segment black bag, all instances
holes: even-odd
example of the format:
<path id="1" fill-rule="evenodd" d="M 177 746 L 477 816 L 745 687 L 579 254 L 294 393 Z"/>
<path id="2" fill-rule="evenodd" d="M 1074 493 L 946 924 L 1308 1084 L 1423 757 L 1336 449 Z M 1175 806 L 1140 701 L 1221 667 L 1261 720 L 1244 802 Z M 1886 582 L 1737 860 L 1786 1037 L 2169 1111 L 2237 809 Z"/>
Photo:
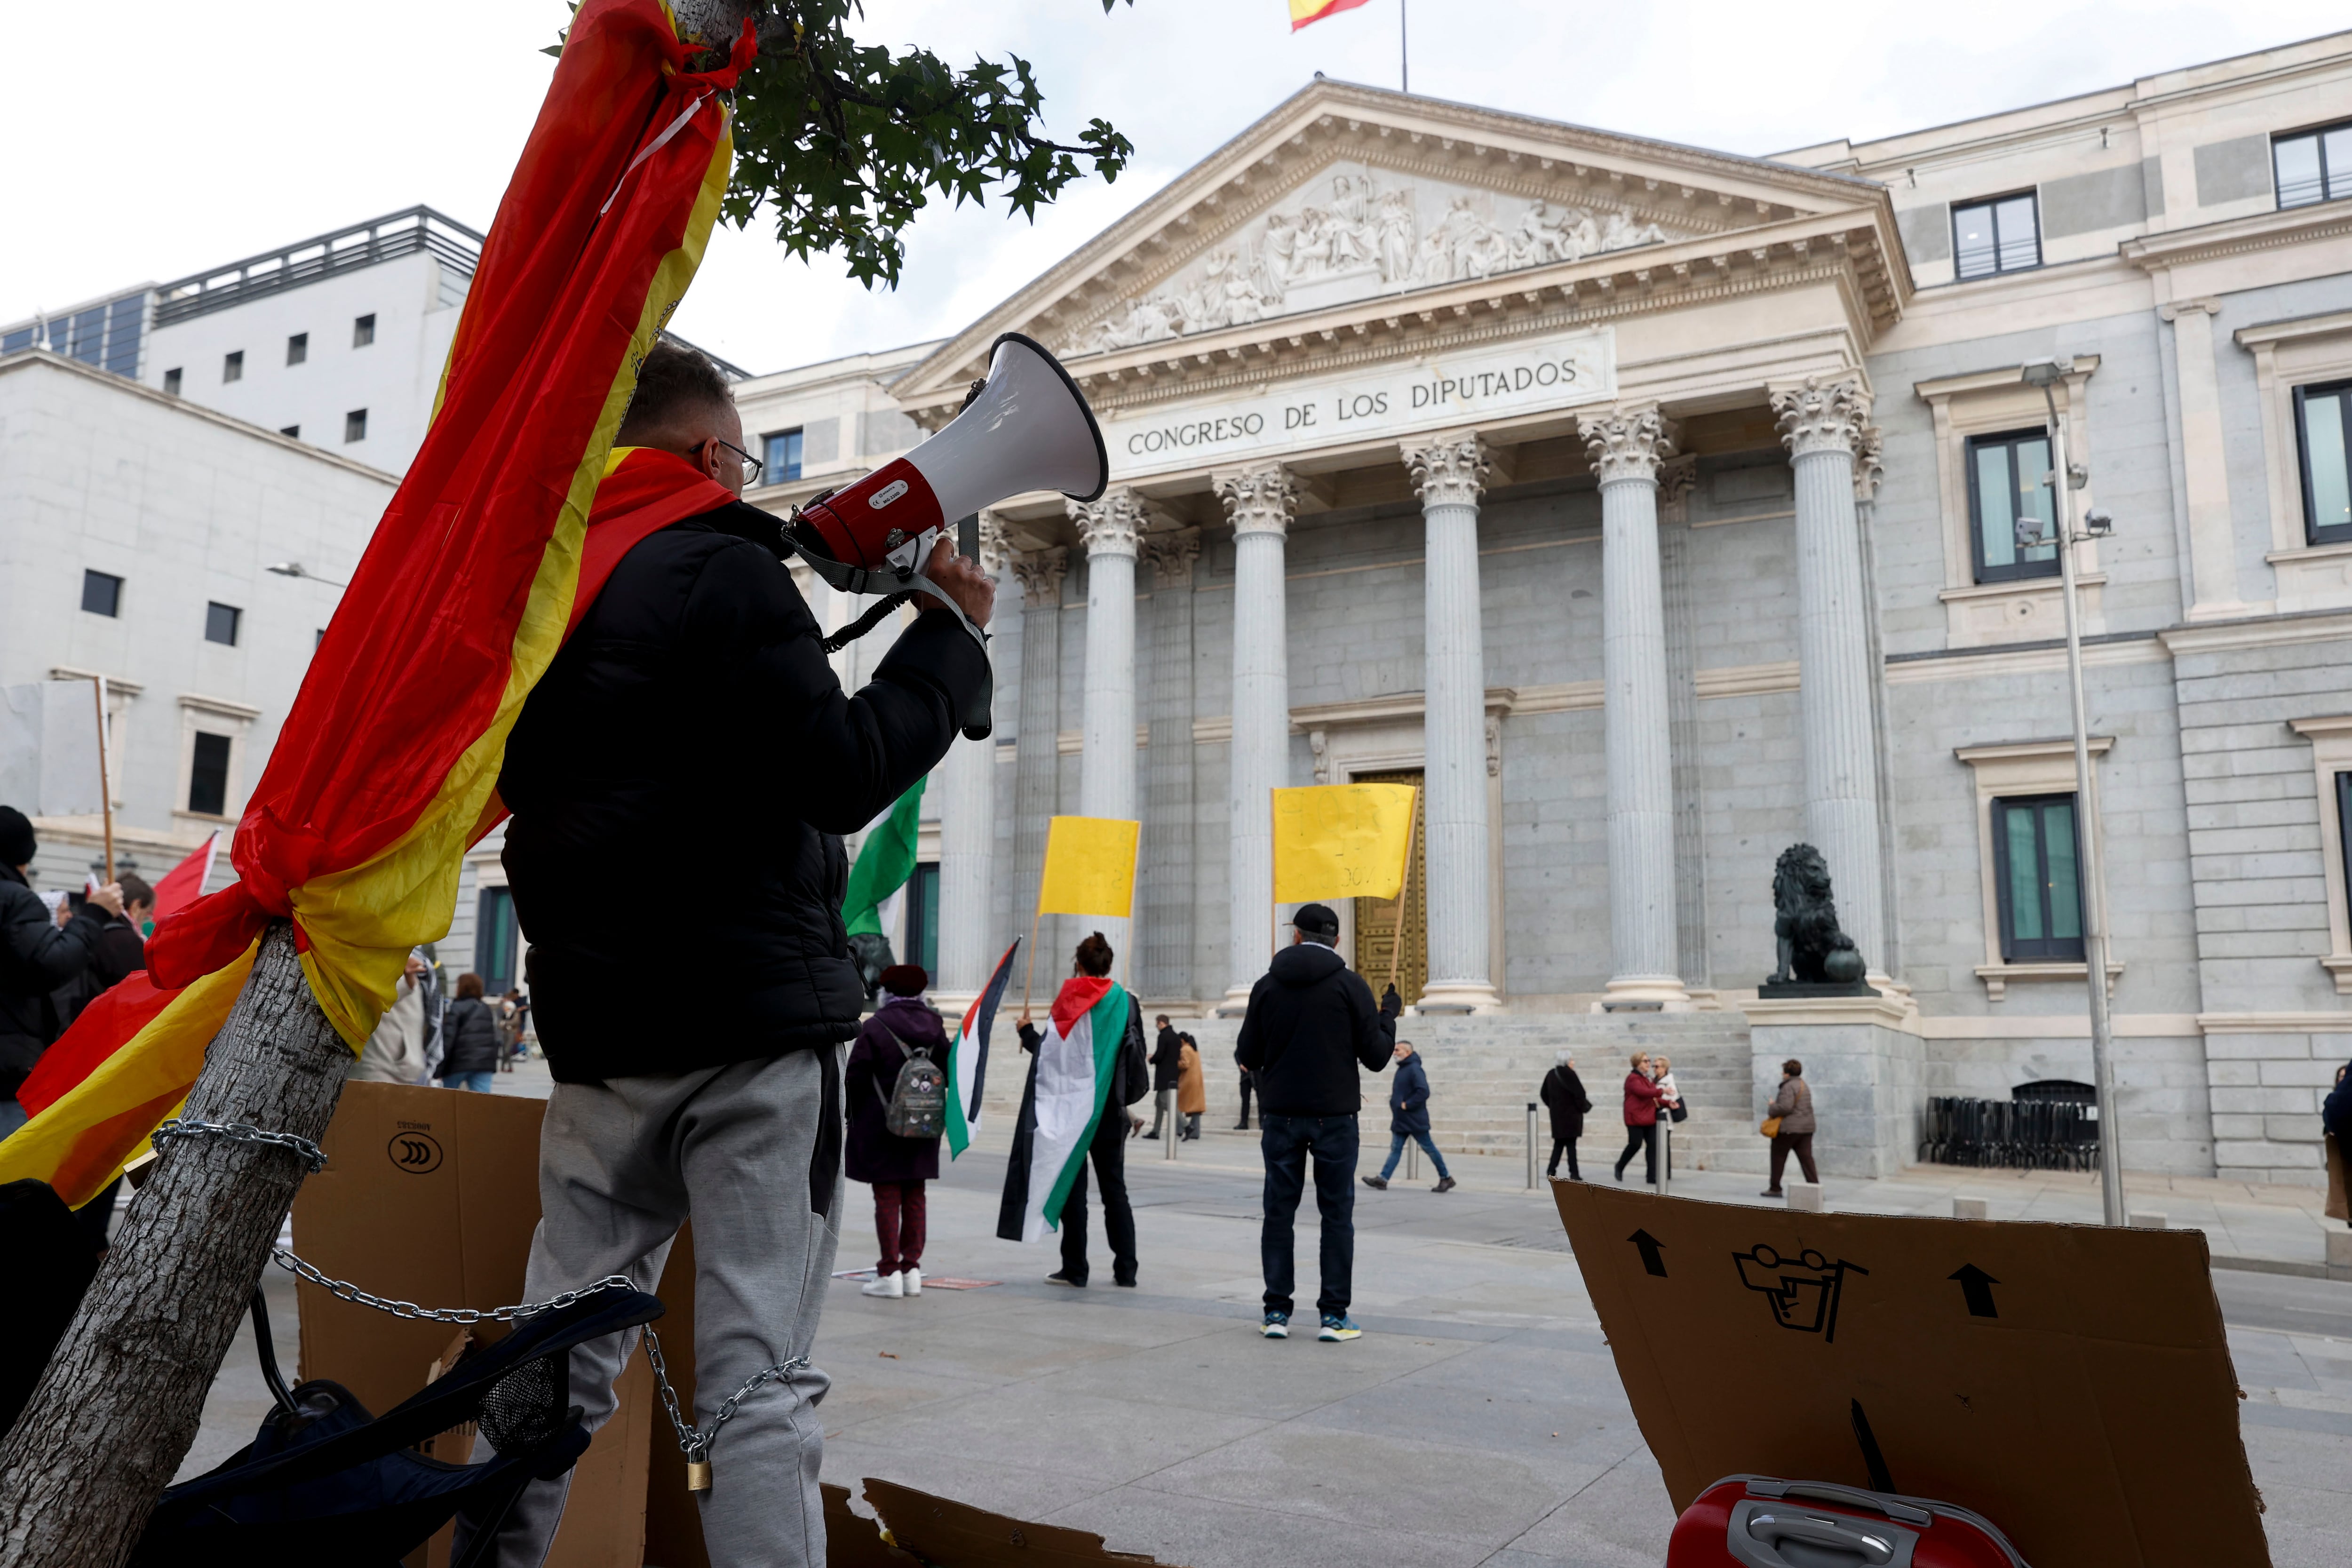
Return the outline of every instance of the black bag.
<path id="1" fill-rule="evenodd" d="M 930 1058 L 929 1046 L 910 1047 L 885 1026 L 884 1030 L 906 1057 L 886 1104 L 885 1125 L 888 1133 L 904 1138 L 939 1138 L 944 1134 L 947 1102 L 947 1082 L 943 1068 Z"/>

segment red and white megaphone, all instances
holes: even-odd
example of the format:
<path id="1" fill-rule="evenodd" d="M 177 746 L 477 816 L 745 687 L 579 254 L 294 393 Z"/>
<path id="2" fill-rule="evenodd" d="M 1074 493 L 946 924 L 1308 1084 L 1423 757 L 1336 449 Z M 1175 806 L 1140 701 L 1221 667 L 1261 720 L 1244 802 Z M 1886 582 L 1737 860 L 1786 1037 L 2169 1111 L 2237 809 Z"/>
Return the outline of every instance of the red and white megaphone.
<path id="1" fill-rule="evenodd" d="M 917 447 L 841 490 L 824 494 L 794 510 L 788 533 L 800 553 L 833 587 L 848 593 L 898 595 L 934 588 L 922 571 L 947 529 L 1010 496 L 1054 489 L 1083 502 L 1098 499 L 1108 483 L 1108 451 L 1092 411 L 1072 379 L 1050 353 L 1024 335 L 1006 331 L 992 346 L 989 374 L 956 418 Z M 962 725 L 968 738 L 982 739 L 990 732 L 985 705 Z M 882 617 L 871 612 L 848 635 L 859 635 Z M 984 647 L 986 636 L 965 618 L 964 625 Z"/>

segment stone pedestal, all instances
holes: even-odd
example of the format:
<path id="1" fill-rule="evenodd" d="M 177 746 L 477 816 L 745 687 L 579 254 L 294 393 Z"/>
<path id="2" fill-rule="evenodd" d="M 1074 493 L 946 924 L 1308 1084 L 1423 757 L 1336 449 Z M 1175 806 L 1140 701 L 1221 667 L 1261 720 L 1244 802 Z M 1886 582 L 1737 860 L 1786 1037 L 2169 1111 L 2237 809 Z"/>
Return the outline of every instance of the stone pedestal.
<path id="1" fill-rule="evenodd" d="M 1822 1175 L 1868 1179 L 1890 1177 L 1917 1160 L 1924 1095 L 1924 1041 L 1906 1026 L 1912 1018 L 1898 1000 L 1877 996 L 1758 1000 L 1744 1005 L 1749 1025 L 1754 1091 L 1759 1108 L 1769 1102 L 1780 1080 L 1782 1061 L 1799 1059 L 1811 1092 L 1817 1124 L 1812 1151 Z"/>

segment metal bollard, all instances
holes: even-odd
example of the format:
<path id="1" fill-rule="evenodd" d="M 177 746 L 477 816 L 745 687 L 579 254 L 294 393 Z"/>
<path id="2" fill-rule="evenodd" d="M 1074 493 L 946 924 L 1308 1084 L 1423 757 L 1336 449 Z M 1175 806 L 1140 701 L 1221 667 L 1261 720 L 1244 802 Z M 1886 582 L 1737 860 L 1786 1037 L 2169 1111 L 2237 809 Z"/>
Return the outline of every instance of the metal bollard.
<path id="1" fill-rule="evenodd" d="M 1657 1122 L 1658 1168 L 1657 1190 L 1660 1196 L 1668 1195 L 1671 1179 L 1671 1121 L 1662 1110 Z"/>
<path id="2" fill-rule="evenodd" d="M 1405 1177 L 1409 1182 L 1417 1182 L 1420 1176 L 1419 1164 L 1419 1142 L 1409 1135 L 1406 1142 Z"/>
<path id="3" fill-rule="evenodd" d="M 1538 1102 L 1528 1102 L 1527 1107 L 1526 1183 L 1528 1191 L 1537 1190 L 1537 1147 Z"/>
<path id="4" fill-rule="evenodd" d="M 1164 1124 L 1163 1140 L 1163 1161 L 1175 1162 L 1178 1158 L 1178 1149 L 1182 1115 L 1174 1109 L 1172 1100 Z"/>

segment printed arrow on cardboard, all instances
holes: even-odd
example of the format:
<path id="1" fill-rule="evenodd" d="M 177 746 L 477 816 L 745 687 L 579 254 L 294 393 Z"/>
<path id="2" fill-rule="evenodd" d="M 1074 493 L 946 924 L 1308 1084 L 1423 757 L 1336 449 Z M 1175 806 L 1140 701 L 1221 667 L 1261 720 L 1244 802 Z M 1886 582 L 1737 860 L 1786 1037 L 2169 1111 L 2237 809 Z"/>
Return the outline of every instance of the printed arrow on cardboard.
<path id="1" fill-rule="evenodd" d="M 1651 1276 L 1664 1278 L 1668 1275 L 1662 1258 L 1663 1243 L 1643 1229 L 1639 1229 L 1627 1239 L 1640 1251 L 1645 1270 Z"/>
<path id="2" fill-rule="evenodd" d="M 1947 1278 L 1960 1284 L 1969 1313 L 1974 1317 L 1998 1318 L 1990 1287 L 2000 1282 L 1973 1264 L 1964 1264 L 1961 1268 Z"/>

